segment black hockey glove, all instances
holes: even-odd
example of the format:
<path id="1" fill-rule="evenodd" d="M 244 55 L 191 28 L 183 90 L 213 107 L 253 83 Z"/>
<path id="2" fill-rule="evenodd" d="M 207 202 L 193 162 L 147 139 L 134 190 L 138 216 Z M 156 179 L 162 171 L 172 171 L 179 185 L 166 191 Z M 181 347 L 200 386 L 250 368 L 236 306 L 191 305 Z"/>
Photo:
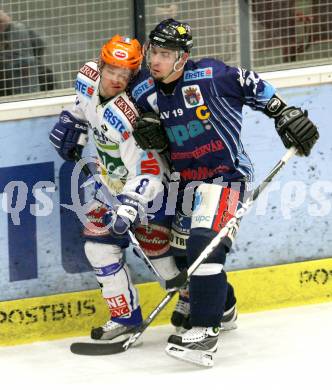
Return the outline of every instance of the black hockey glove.
<path id="1" fill-rule="evenodd" d="M 319 135 L 317 128 L 308 117 L 308 113 L 305 109 L 304 113 L 300 108 L 298 108 L 291 106 L 283 109 L 279 116 L 275 117 L 275 123 L 276 129 L 286 148 L 294 146 L 298 149 L 299 155 L 309 156 L 312 148 L 318 139 Z"/>
<path id="2" fill-rule="evenodd" d="M 153 112 L 148 112 L 137 118 L 134 128 L 133 135 L 137 143 L 143 150 L 150 149 L 156 150 L 157 152 L 162 153 L 166 151 L 168 147 L 168 139 L 165 131 L 162 125 L 161 125 L 159 116 Z"/>

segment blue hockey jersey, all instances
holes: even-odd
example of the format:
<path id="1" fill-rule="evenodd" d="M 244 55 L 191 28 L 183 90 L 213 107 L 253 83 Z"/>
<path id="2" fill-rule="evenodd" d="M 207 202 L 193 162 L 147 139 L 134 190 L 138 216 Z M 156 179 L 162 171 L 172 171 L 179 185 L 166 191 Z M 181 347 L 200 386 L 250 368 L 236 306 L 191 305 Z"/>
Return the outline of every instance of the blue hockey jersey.
<path id="1" fill-rule="evenodd" d="M 143 112 L 153 110 L 159 114 L 169 139 L 171 157 L 175 170 L 180 173 L 183 184 L 192 180 L 211 181 L 218 177 L 222 177 L 224 181 L 253 181 L 253 166 L 243 147 L 241 140 L 242 114 L 243 105 L 249 105 L 252 109 L 262 111 L 269 100 L 276 93 L 275 88 L 258 76 L 255 72 L 240 68 L 231 67 L 218 60 L 205 58 L 197 62 L 189 60 L 185 66 L 183 74 L 171 95 L 166 95 L 160 90 L 147 70 L 143 70 L 131 85 L 131 94 Z"/>

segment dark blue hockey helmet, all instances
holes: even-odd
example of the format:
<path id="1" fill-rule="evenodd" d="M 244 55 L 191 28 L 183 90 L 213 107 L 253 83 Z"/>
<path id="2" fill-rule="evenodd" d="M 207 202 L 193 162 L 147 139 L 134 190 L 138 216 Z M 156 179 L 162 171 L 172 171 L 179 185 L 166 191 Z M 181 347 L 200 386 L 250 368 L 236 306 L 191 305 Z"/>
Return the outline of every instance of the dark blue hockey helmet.
<path id="1" fill-rule="evenodd" d="M 191 28 L 189 24 L 180 22 L 170 18 L 162 21 L 151 31 L 149 36 L 150 44 L 156 46 L 162 47 L 167 49 L 176 50 L 182 50 L 185 52 L 190 52 L 190 50 L 193 46 L 193 41 L 192 37 Z"/>

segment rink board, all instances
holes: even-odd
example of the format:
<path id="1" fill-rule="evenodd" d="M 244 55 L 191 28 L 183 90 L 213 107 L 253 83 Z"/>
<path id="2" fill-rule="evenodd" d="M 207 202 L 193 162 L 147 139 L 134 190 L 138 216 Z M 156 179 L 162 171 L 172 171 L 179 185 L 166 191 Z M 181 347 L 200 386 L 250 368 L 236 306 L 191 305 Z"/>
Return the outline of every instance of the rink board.
<path id="1" fill-rule="evenodd" d="M 52 116 L 45 116 L 40 112 L 40 116 L 18 120 L 8 120 L 1 123 L 1 142 L 10 146 L 2 150 L 0 156 L 0 254 L 1 258 L 0 277 L 0 301 L 6 301 L 95 289 L 99 286 L 85 253 L 81 222 L 70 207 L 73 203 L 77 206 L 77 192 L 79 192 L 83 201 L 83 189 L 78 190 L 70 185 L 74 164 L 62 160 L 48 140 L 48 133 L 57 120 L 57 112 Z M 332 83 L 315 86 L 283 89 L 280 94 L 290 105 L 307 109 L 311 118 L 320 130 L 320 138 L 313 152 L 306 158 L 294 157 L 274 180 L 243 219 L 233 249 L 227 257 L 227 266 L 229 271 L 243 270 L 322 258 L 332 257 L 332 164 L 328 163 L 332 157 L 330 124 L 331 120 L 330 107 Z M 275 130 L 273 121 L 263 114 L 246 107 L 243 112 L 242 142 L 254 165 L 257 186 L 286 151 Z M 126 250 L 126 256 L 135 284 L 150 282 L 154 279 L 147 267 L 134 256 L 131 250 Z M 25 207 L 4 207 L 8 204 L 16 205 L 13 188 L 13 181 L 17 183 L 17 192 L 21 200 L 27 194 Z M 87 156 L 94 155 L 94 151 L 88 147 L 84 151 Z M 48 99 L 38 99 L 38 105 Z M 38 192 L 35 188 L 41 186 L 43 190 Z M 27 108 L 27 112 L 32 112 L 33 108 Z M 3 118 L 11 118 L 4 113 Z M 35 210 L 40 210 L 37 217 Z"/>
<path id="2" fill-rule="evenodd" d="M 0 345 L 2 346 L 76 336 L 88 335 L 91 327 L 101 324 L 107 320 L 108 312 L 98 289 L 86 291 L 0 302 Z M 250 312 L 323 302 L 332 300 L 332 259 L 326 259 L 230 272 L 228 276 L 230 281 L 235 287 L 240 313 Z M 144 316 L 152 311 L 165 294 L 157 283 L 138 284 Z M 168 323 L 171 312 L 177 299 L 173 300 L 159 316 L 152 325 L 159 325 Z"/>

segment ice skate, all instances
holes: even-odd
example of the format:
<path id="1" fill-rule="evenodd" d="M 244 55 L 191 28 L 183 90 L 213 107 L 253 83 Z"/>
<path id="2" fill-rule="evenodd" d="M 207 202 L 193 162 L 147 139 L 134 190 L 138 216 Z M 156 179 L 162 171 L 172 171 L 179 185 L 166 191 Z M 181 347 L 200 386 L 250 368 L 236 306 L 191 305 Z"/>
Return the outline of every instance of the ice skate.
<path id="1" fill-rule="evenodd" d="M 236 319 L 237 321 L 237 309 L 235 304 L 234 306 L 229 309 L 230 310 L 225 311 L 222 317 L 220 326 L 222 331 L 227 331 L 232 330 L 237 328 Z"/>
<path id="2" fill-rule="evenodd" d="M 219 331 L 219 327 L 194 327 L 181 335 L 171 335 L 168 340 L 168 344 L 165 350 L 167 354 L 174 358 L 195 364 L 208 367 L 212 367 L 214 363 L 212 358 L 217 350 Z"/>
<path id="3" fill-rule="evenodd" d="M 125 336 L 131 333 L 134 333 L 137 328 L 141 325 L 142 321 L 141 311 L 140 306 L 129 315 L 114 318 L 107 321 L 103 326 L 91 329 L 91 338 L 94 340 L 112 340 L 121 336 Z"/>
<path id="4" fill-rule="evenodd" d="M 171 323 L 176 329 L 176 333 L 182 333 L 191 328 L 189 318 L 190 312 L 189 293 L 189 289 L 181 289 L 179 293 L 179 298 L 177 302 L 171 317 Z"/>

